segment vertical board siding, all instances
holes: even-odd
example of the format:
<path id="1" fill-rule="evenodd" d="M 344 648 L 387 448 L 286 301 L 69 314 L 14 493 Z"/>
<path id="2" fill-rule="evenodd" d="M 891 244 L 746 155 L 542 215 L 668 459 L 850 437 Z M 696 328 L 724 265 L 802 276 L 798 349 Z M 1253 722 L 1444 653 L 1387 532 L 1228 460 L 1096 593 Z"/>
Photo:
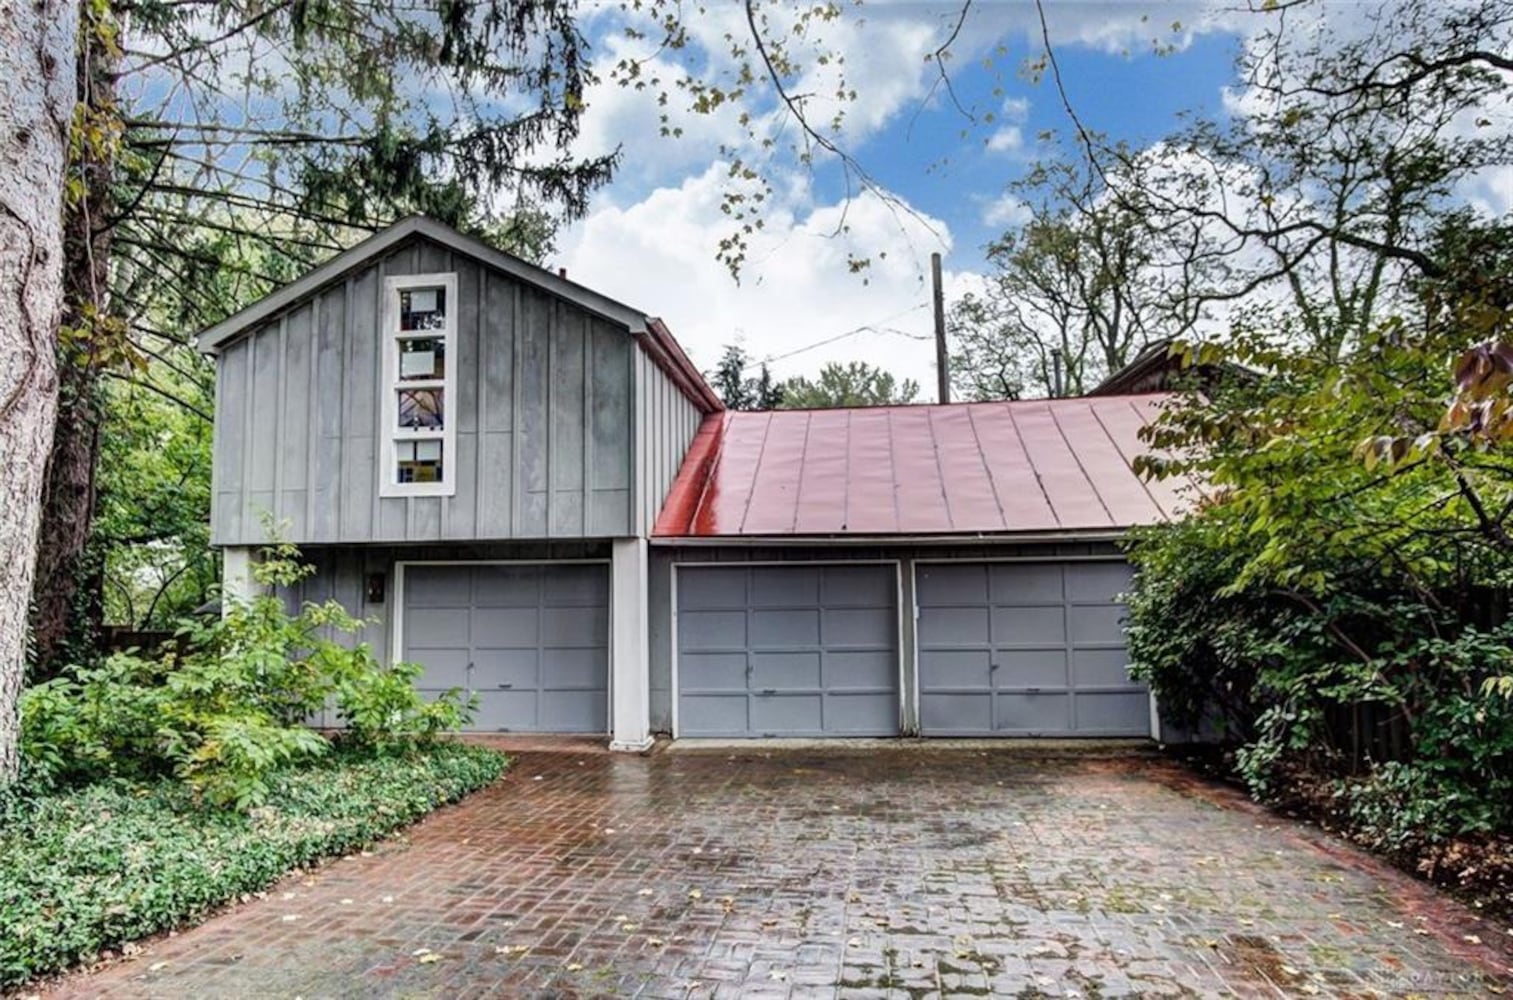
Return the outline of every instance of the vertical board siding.
<path id="1" fill-rule="evenodd" d="M 642 444 L 636 513 L 640 532 L 649 533 L 678 473 L 684 456 L 702 421 L 703 414 L 655 364 L 645 352 L 638 349 L 635 353 L 637 397 L 636 406 L 637 428 Z"/>
<path id="2" fill-rule="evenodd" d="M 543 294 L 523 288 L 520 295 L 518 335 L 517 406 L 516 468 L 521 479 L 517 491 L 515 536 L 520 537 L 543 537 L 548 535 L 547 506 L 550 489 L 549 471 L 550 405 L 550 332 L 551 303 Z"/>
<path id="3" fill-rule="evenodd" d="M 586 453 L 584 407 L 586 388 L 585 315 L 554 303 L 551 321 L 556 333 L 550 338 L 549 365 L 549 404 L 550 410 L 548 442 L 550 489 L 549 507 L 551 519 L 548 532 L 551 536 L 580 537 L 584 532 L 584 457 Z"/>
<path id="4" fill-rule="evenodd" d="M 287 530 L 293 536 L 308 537 L 310 533 L 307 518 L 306 490 L 311 436 L 306 429 L 310 392 L 313 339 L 314 303 L 308 303 L 289 314 L 283 323 L 280 392 L 278 416 L 278 510 L 289 523 Z"/>
<path id="5" fill-rule="evenodd" d="M 587 374 L 588 396 L 586 409 L 587 443 L 585 458 L 589 503 L 585 533 L 591 536 L 636 532 L 631 506 L 633 439 L 635 425 L 630 418 L 634 375 L 631 364 L 640 351 L 631 346 L 621 329 L 599 319 L 593 319 L 588 329 Z"/>
<path id="6" fill-rule="evenodd" d="M 311 442 L 309 490 L 310 498 L 309 540 L 319 542 L 336 541 L 340 536 L 340 514 L 343 501 L 342 426 L 345 393 L 343 348 L 348 304 L 348 286 L 344 283 L 320 295 L 318 299 L 318 321 L 315 341 L 309 431 Z"/>
<path id="7" fill-rule="evenodd" d="M 219 356 L 217 368 L 217 418 L 215 422 L 212 467 L 214 497 L 212 531 L 215 538 L 242 538 L 241 519 L 243 483 L 242 472 L 245 443 L 243 414 L 248 410 L 245 385 L 247 376 L 249 342 L 244 340 L 234 345 Z"/>
<path id="8" fill-rule="evenodd" d="M 484 290 L 482 316 L 490 335 L 479 340 L 480 372 L 480 431 L 478 444 L 477 495 L 477 537 L 511 537 L 513 533 L 515 466 L 514 438 L 516 329 L 516 285 L 485 270 L 480 275 Z"/>
<path id="9" fill-rule="evenodd" d="M 266 540 L 262 513 L 281 521 L 289 541 L 310 544 L 612 537 L 636 534 L 638 517 L 632 504 L 635 350 L 628 330 L 433 243 L 419 239 L 351 273 L 223 349 L 217 359 L 212 532 L 215 545 L 256 545 Z M 456 429 L 453 497 L 380 497 L 383 447 L 383 286 L 386 275 L 447 272 L 457 274 L 457 331 L 447 359 L 457 377 L 445 410 Z M 362 575 L 350 567 L 348 583 Z"/>

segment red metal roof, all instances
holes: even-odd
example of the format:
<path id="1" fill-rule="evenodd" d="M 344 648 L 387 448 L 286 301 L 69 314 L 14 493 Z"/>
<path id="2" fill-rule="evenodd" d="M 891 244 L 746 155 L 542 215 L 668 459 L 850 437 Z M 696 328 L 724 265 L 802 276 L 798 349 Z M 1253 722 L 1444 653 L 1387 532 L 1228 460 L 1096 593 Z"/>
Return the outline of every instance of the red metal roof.
<path id="1" fill-rule="evenodd" d="M 1148 449 L 1137 439 L 1138 430 L 1152 419 L 1165 395 L 1147 395 L 826 410 L 716 413 L 704 419 L 653 530 L 656 537 L 905 536 L 1113 531 L 1172 518 L 1184 506 L 1175 482 L 1145 482 L 1132 472 L 1130 460 Z"/>

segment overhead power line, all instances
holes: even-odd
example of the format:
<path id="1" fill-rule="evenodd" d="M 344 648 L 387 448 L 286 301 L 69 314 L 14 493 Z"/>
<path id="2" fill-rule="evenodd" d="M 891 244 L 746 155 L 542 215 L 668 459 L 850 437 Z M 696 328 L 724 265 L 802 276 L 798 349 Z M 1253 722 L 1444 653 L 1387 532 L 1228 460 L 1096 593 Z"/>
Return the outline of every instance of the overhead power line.
<path id="1" fill-rule="evenodd" d="M 770 355 L 749 361 L 741 370 L 743 374 L 750 369 L 784 360 L 833 343 L 867 332 L 892 334 L 915 340 L 933 340 L 932 335 L 912 333 L 883 325 L 914 312 L 931 307 L 931 303 L 927 301 L 919 303 L 886 317 L 810 343 L 798 348 L 780 354 Z"/>

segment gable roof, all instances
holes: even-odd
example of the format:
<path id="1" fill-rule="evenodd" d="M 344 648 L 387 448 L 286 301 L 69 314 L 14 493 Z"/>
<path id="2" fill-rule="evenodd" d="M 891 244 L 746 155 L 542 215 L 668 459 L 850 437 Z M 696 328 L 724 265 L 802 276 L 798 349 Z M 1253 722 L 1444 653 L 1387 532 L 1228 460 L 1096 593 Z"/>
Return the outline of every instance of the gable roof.
<path id="1" fill-rule="evenodd" d="M 1133 472 L 1130 461 L 1148 449 L 1138 440 L 1138 430 L 1155 417 L 1164 395 L 1085 398 L 801 411 L 727 412 L 705 418 L 652 533 L 662 539 L 814 537 L 843 538 L 1049 534 L 1117 535 L 1129 527 L 1173 519 L 1184 506 L 1177 484 L 1145 481 Z"/>
<path id="2" fill-rule="evenodd" d="M 706 415 L 723 409 L 722 402 L 659 319 L 499 249 L 426 216 L 412 214 L 335 256 L 298 278 L 199 334 L 194 341 L 200 351 L 213 355 L 245 333 L 408 240 L 417 237 L 428 239 L 549 293 L 626 328 L 659 367 Z"/>

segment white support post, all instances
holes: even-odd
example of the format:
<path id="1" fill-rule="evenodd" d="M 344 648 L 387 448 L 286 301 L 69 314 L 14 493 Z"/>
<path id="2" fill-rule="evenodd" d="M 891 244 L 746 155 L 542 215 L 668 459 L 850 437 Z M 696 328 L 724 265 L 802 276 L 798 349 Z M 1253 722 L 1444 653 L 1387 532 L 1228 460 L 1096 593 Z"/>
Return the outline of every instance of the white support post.
<path id="1" fill-rule="evenodd" d="M 643 752 L 651 746 L 649 701 L 648 566 L 646 539 L 637 537 L 616 539 L 612 542 L 611 590 L 611 646 L 612 732 L 611 751 Z"/>
<path id="2" fill-rule="evenodd" d="M 249 546 L 233 546 L 222 549 L 223 561 L 221 595 L 221 609 L 223 617 L 229 612 L 232 603 L 250 601 L 257 593 L 257 585 L 253 573 L 255 549 Z"/>

